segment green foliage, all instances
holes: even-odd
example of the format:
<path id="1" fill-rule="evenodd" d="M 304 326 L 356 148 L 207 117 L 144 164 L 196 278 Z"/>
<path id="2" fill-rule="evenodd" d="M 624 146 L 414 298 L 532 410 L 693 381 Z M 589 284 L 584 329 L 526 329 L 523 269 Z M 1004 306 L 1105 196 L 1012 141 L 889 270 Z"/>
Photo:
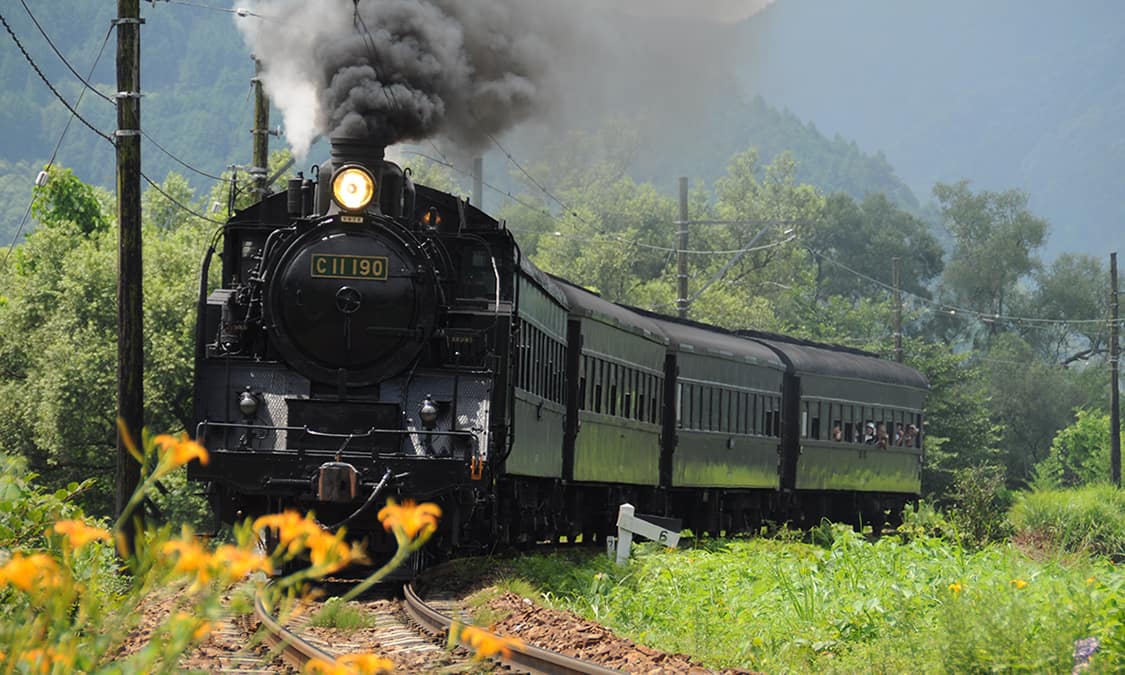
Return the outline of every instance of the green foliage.
<path id="1" fill-rule="evenodd" d="M 967 354 L 955 354 L 950 346 L 913 339 L 905 341 L 906 362 L 927 376 L 932 391 L 927 402 L 925 433 L 925 462 L 922 473 L 923 493 L 941 499 L 952 485 L 954 473 L 961 468 L 999 463 L 1000 455 L 997 446 L 1001 430 L 990 419 L 992 398 L 980 368 L 970 363 Z"/>
<path id="2" fill-rule="evenodd" d="M 977 672 L 995 670 L 1069 671 L 1074 640 L 1095 634 L 1106 601 L 1087 578 L 1116 579 L 1123 575 L 1103 562 L 1079 559 L 1065 565 L 1030 560 L 1011 547 L 992 545 L 970 552 L 954 542 L 917 533 L 905 540 L 887 536 L 870 543 L 848 527 L 829 528 L 826 547 L 764 539 L 716 542 L 709 547 L 670 551 L 654 545 L 643 546 L 626 567 L 617 568 L 602 554 L 584 560 L 562 555 L 536 556 L 515 561 L 515 575 L 532 582 L 549 605 L 571 609 L 644 644 L 692 655 L 712 668 L 742 668 L 768 672 Z"/>
<path id="3" fill-rule="evenodd" d="M 339 597 L 332 597 L 323 603 L 321 609 L 314 614 L 310 622 L 312 626 L 323 627 L 329 627 L 347 630 L 354 630 L 362 628 L 369 628 L 375 626 L 375 617 L 354 603 L 342 601 Z"/>
<path id="4" fill-rule="evenodd" d="M 1119 562 L 1125 560 L 1125 493 L 1109 485 L 1091 485 L 1068 490 L 1046 490 L 1021 494 L 1010 511 L 1009 518 L 1018 538 L 1033 544 L 1069 551 L 1085 551 L 1108 556 Z"/>
<path id="5" fill-rule="evenodd" d="M 68 216 L 32 233 L 16 250 L 8 267 L 0 272 L 6 302 L 0 304 L 0 448 L 23 455 L 48 486 L 57 487 L 88 478 L 93 481 L 79 499 L 92 514 L 108 514 L 112 505 L 115 448 L 116 306 L 117 226 L 84 230 Z M 162 428 L 182 428 L 189 416 L 194 306 L 198 286 L 199 260 L 214 227 L 169 208 L 150 193 L 143 198 L 155 214 L 166 214 L 159 226 L 147 223 L 144 228 L 145 395 L 148 424 Z M 89 189 L 73 180 L 50 181 L 51 204 L 80 204 L 93 209 L 97 204 L 88 200 Z M 182 180 L 171 175 L 164 188 L 189 202 Z M 183 508 L 197 513 L 199 500 Z M 104 210 L 91 221 L 109 220 Z"/>
<path id="6" fill-rule="evenodd" d="M 984 191 L 973 194 L 966 179 L 954 184 L 937 183 L 933 192 L 940 204 L 945 225 L 953 239 L 953 248 L 945 270 L 944 285 L 958 304 L 984 313 L 1002 315 L 1007 312 L 1018 282 L 1039 267 L 1036 253 L 1046 240 L 1048 224 L 1027 210 L 1028 195 L 1015 190 L 999 193 Z"/>
<path id="7" fill-rule="evenodd" d="M 1108 414 L 1096 410 L 1078 409 L 1074 423 L 1057 432 L 1052 442 L 1049 455 L 1034 467 L 1035 485 L 1042 488 L 1074 487 L 1098 483 L 1108 483 L 1110 479 L 1110 418 Z"/>
<path id="8" fill-rule="evenodd" d="M 1013 304 L 1013 313 L 1025 316 L 1034 316 L 1052 320 L 1059 323 L 1039 326 L 1025 332 L 1023 336 L 1047 362 L 1064 364 L 1089 361 L 1105 354 L 1109 340 L 1109 328 L 1105 322 L 1087 322 L 1091 317 L 1104 317 L 1109 315 L 1109 275 L 1103 260 L 1089 256 L 1063 253 L 1048 265 L 1034 273 L 1035 289 L 1025 301 Z"/>
<path id="9" fill-rule="evenodd" d="M 23 458 L 0 453 L 0 549 L 44 547 L 46 543 L 45 532 L 57 521 L 80 517 L 82 511 L 75 503 L 75 498 L 90 487 L 92 481 L 73 483 L 54 491 L 48 491 L 33 483 L 36 476 L 27 472 L 27 461 Z"/>
<path id="10" fill-rule="evenodd" d="M 838 193 L 827 198 L 823 217 L 812 229 L 806 241 L 810 249 L 889 286 L 893 283 L 893 258 L 898 257 L 901 261 L 900 285 L 904 291 L 928 297 L 928 285 L 943 271 L 942 248 L 923 221 L 895 206 L 884 194 L 868 194 L 859 204 L 846 194 Z M 840 296 L 853 299 L 868 298 L 874 290 L 870 282 L 819 257 L 814 257 L 812 261 L 816 268 L 816 298 Z"/>
<path id="11" fill-rule="evenodd" d="M 108 194 L 84 183 L 77 178 L 70 169 L 53 166 L 48 169 L 48 179 L 45 185 L 35 187 L 32 214 L 39 223 L 47 227 L 54 227 L 64 223 L 73 223 L 83 235 L 88 235 L 106 230 L 109 224 L 107 204 L 111 203 Z"/>
<path id="12" fill-rule="evenodd" d="M 1033 467 L 1047 457 L 1055 434 L 1073 421 L 1073 410 L 1085 406 L 1097 405 L 1104 396 L 1105 372 L 1095 368 L 1066 368 L 1041 360 L 1032 346 L 1014 334 L 1006 333 L 993 337 L 991 350 L 981 361 L 980 367 L 988 381 L 993 394 L 990 407 L 992 420 L 1002 430 L 999 444 L 1010 485 L 1017 486 L 1025 484 L 1033 476 Z"/>
<path id="13" fill-rule="evenodd" d="M 999 466 L 984 465 L 961 468 L 955 473 L 953 486 L 949 497 L 952 505 L 951 518 L 966 542 L 978 546 L 1001 540 L 1010 533 L 1005 515 L 1014 498 L 1005 486 L 1004 469 Z"/>

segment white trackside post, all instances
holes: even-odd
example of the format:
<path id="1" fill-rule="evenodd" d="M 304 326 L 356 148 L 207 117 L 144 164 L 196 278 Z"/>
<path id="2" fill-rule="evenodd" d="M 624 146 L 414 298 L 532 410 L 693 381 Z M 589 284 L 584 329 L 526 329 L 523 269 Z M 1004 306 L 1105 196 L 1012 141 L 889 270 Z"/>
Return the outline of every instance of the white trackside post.
<path id="1" fill-rule="evenodd" d="M 680 536 L 679 532 L 663 528 L 636 516 L 634 506 L 627 503 L 619 506 L 619 513 L 617 521 L 618 533 L 616 549 L 616 564 L 623 564 L 628 560 L 634 535 L 643 537 L 663 544 L 674 549 L 678 544 Z"/>

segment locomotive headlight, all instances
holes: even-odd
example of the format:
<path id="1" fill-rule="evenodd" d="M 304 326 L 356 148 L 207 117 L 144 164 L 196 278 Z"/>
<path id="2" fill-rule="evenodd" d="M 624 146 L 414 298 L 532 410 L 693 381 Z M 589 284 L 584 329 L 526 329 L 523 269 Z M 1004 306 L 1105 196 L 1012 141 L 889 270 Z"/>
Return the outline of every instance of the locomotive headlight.
<path id="1" fill-rule="evenodd" d="M 337 172 L 332 181 L 332 187 L 334 199 L 344 210 L 357 211 L 364 209 L 372 200 L 375 190 L 375 181 L 367 171 L 357 167 L 347 167 Z"/>
<path id="2" fill-rule="evenodd" d="M 436 403 L 428 393 L 420 405 L 419 412 L 419 417 L 423 425 L 427 428 L 433 428 L 437 420 L 438 414 L 438 409 Z"/>
<path id="3" fill-rule="evenodd" d="M 246 417 L 250 417 L 254 416 L 258 408 L 258 398 L 249 390 L 241 392 L 238 403 L 240 412 Z"/>

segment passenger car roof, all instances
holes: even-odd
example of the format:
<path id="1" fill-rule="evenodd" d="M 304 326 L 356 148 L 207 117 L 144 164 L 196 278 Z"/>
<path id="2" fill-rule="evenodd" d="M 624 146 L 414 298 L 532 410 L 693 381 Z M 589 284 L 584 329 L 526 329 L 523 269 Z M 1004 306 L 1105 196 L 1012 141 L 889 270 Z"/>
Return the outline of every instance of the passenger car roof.
<path id="1" fill-rule="evenodd" d="M 758 342 L 778 352 L 793 368 L 797 375 L 808 374 L 896 385 L 924 391 L 929 391 L 929 384 L 923 375 L 911 367 L 879 357 L 872 353 L 840 346 L 811 342 L 785 336 L 753 331 L 739 331 L 740 335 Z"/>

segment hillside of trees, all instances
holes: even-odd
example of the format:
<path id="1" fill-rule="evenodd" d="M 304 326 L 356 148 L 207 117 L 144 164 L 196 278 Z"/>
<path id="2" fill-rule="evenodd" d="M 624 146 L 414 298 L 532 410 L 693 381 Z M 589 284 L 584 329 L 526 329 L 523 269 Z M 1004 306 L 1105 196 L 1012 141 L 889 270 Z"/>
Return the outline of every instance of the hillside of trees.
<path id="1" fill-rule="evenodd" d="M 142 32 L 142 124 L 151 138 L 143 141 L 144 171 L 156 182 L 172 171 L 180 172 L 197 191 L 208 191 L 215 182 L 186 168 L 165 154 L 153 141 L 196 169 L 217 176 L 231 164 L 249 165 L 252 101 L 248 95 L 254 66 L 235 25 L 236 18 L 226 12 L 178 4 L 160 3 L 142 8 L 147 21 Z M 756 146 L 766 161 L 787 150 L 797 161 L 797 177 L 826 191 L 843 191 L 859 199 L 869 192 L 887 193 L 896 203 L 914 209 L 918 202 L 882 155 L 867 153 L 853 142 L 821 134 L 814 126 L 760 98 L 745 96 L 726 86 L 719 97 L 676 117 L 646 119 L 647 111 L 616 99 L 605 102 L 580 120 L 566 120 L 598 136 L 628 120 L 631 176 L 671 193 L 680 174 L 711 180 L 721 175 L 731 155 L 740 148 Z M 34 178 L 50 156 L 69 116 L 7 37 L 0 53 L 0 128 L 6 137 L 0 170 L 0 241 L 9 242 L 27 206 Z M 85 76 L 103 44 L 115 8 L 110 4 L 48 0 L 30 5 L 41 24 L 77 71 Z M 114 182 L 113 147 L 75 121 L 60 148 L 57 159 L 87 182 L 110 189 Z M 83 87 L 54 54 L 28 17 L 18 5 L 4 15 L 46 76 L 70 103 L 77 101 Z M 78 110 L 99 129 L 110 132 L 116 126 L 112 105 L 87 91 Z M 114 40 L 112 35 L 90 79 L 104 95 L 114 92 Z M 489 182 L 507 191 L 518 190 L 504 155 L 493 149 L 485 158 Z M 538 137 L 515 133 L 509 149 L 524 162 L 548 160 Z M 308 162 L 324 158 L 324 145 L 315 148 Z M 595 164 L 601 157 L 593 148 L 584 160 Z M 281 126 L 281 116 L 274 110 L 271 127 Z M 727 28 L 715 26 L 704 30 L 725 32 Z M 613 86 L 629 88 L 628 79 Z M 669 31 L 676 24 L 663 18 Z M 418 149 L 434 153 L 426 143 Z M 274 137 L 275 148 L 284 142 Z"/>

